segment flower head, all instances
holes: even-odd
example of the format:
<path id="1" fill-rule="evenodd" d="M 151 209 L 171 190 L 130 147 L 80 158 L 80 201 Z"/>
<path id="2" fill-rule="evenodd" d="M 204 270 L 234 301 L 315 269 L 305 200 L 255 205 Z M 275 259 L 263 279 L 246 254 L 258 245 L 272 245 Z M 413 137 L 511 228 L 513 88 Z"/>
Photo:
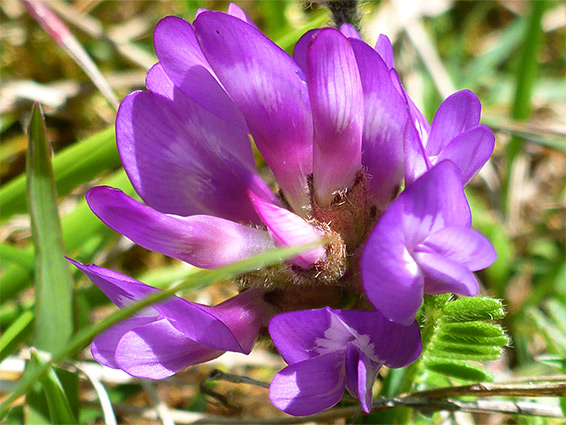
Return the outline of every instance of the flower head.
<path id="1" fill-rule="evenodd" d="M 202 268 L 214 268 L 233 263 L 274 247 L 321 243 L 281 265 L 240 275 L 241 294 L 213 308 L 174 298 L 101 334 L 93 343 L 93 352 L 100 362 L 138 376 L 165 377 L 185 367 L 217 356 L 226 351 L 247 352 L 270 316 L 270 336 L 289 366 L 275 376 L 270 392 L 272 403 L 290 414 L 305 415 L 336 405 L 345 389 L 360 399 L 364 410 L 371 411 L 371 390 L 380 366 L 401 367 L 413 362 L 420 353 L 420 335 L 415 316 L 425 293 L 476 294 L 478 286 L 472 272 L 488 266 L 496 258 L 489 241 L 471 228 L 470 210 L 462 188 L 486 161 L 493 149 L 493 134 L 479 123 L 480 104 L 470 91 L 457 92 L 442 104 L 431 126 L 406 93 L 395 70 L 391 42 L 381 35 L 375 48 L 369 47 L 351 25 L 307 31 L 296 44 L 292 58 L 261 33 L 241 9 L 231 4 L 227 13 L 200 10 L 193 25 L 175 16 L 162 19 L 155 28 L 154 45 L 159 62 L 147 73 L 146 90 L 132 93 L 122 101 L 116 121 L 117 144 L 124 167 L 143 204 L 108 186 L 95 188 L 86 195 L 91 209 L 104 223 L 142 246 Z M 118 306 L 123 298 L 137 299 L 155 290 L 115 272 L 76 263 Z M 269 185 L 259 177 L 250 142 L 250 135 L 276 181 Z M 405 192 L 398 194 L 405 179 Z"/>

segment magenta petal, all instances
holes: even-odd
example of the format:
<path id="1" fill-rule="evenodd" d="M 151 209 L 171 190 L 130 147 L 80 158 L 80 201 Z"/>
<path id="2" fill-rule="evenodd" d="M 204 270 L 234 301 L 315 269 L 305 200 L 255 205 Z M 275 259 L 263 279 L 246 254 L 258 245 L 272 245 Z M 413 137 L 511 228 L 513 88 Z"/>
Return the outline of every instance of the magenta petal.
<path id="1" fill-rule="evenodd" d="M 408 118 L 407 107 L 403 98 L 398 92 L 391 79 L 390 73 L 382 59 L 370 46 L 363 42 L 351 39 L 351 44 L 356 57 L 363 90 L 364 102 L 364 117 L 362 157 L 362 162 L 370 177 L 369 184 L 369 194 L 376 203 L 384 206 L 392 199 L 403 179 L 403 133 L 405 124 Z"/>
<path id="2" fill-rule="evenodd" d="M 288 55 L 258 31 L 239 19 L 217 12 L 205 12 L 198 16 L 194 24 L 197 35 L 206 57 L 228 93 L 244 115 L 255 142 L 294 210 L 302 214 L 302 208 L 309 204 L 307 193 L 307 177 L 312 171 L 312 123 L 307 89 L 304 80 L 303 72 Z"/>
<path id="3" fill-rule="evenodd" d="M 421 138 L 413 123 L 408 120 L 403 135 L 404 147 L 405 184 L 407 188 L 413 184 L 415 180 L 427 172 L 432 166 L 428 157 L 422 144 Z"/>
<path id="4" fill-rule="evenodd" d="M 269 396 L 270 400 L 275 407 L 293 416 L 304 416 L 317 413 L 333 406 L 339 402 L 343 395 L 345 387 L 344 360 L 343 353 L 329 353 L 287 367 L 275 375 L 270 385 Z"/>
<path id="5" fill-rule="evenodd" d="M 208 63 L 196 39 L 193 29 L 189 23 L 178 17 L 170 16 L 161 20 L 157 25 L 154 31 L 154 43 L 156 54 L 165 71 L 174 84 L 192 100 L 211 113 L 239 128 L 247 133 L 247 127 L 242 115 L 216 79 L 211 67 Z"/>
<path id="6" fill-rule="evenodd" d="M 307 79 L 314 124 L 313 183 L 316 198 L 320 206 L 327 206 L 332 202 L 334 192 L 350 187 L 361 168 L 361 146 L 364 114 L 363 93 L 355 56 L 349 41 L 341 33 L 334 29 L 327 28 L 320 31 L 307 50 Z"/>
<path id="7" fill-rule="evenodd" d="M 165 72 L 161 64 L 156 62 L 148 72 L 146 76 L 146 86 L 149 91 L 155 94 L 161 95 L 173 101 L 174 89 L 174 85 Z"/>
<path id="8" fill-rule="evenodd" d="M 376 44 L 375 49 L 387 66 L 391 70 L 394 66 L 394 58 L 392 46 L 390 41 L 388 37 L 384 34 L 380 34 Z"/>
<path id="9" fill-rule="evenodd" d="M 307 49 L 312 40 L 314 39 L 321 30 L 322 29 L 313 29 L 308 31 L 304 34 L 300 38 L 295 45 L 293 52 L 293 58 L 294 60 L 304 73 L 306 73 L 307 53 Z"/>
<path id="10" fill-rule="evenodd" d="M 137 244 L 147 249 L 158 252 L 191 264 L 197 267 L 209 269 L 222 266 L 242 260 L 271 248 L 273 244 L 267 232 L 217 217 L 201 215 L 182 217 L 161 213 L 132 199 L 119 190 L 108 187 L 97 187 L 90 190 L 87 195 L 87 200 L 94 213 L 108 226 L 127 237 Z"/>
<path id="11" fill-rule="evenodd" d="M 471 227 L 471 212 L 464 191 L 460 171 L 451 161 L 443 161 L 434 167 L 420 178 L 401 195 L 403 202 L 403 225 L 407 246 L 412 248 L 433 233 L 445 227 Z"/>
<path id="12" fill-rule="evenodd" d="M 358 383 L 358 369 L 360 358 L 360 351 L 358 347 L 351 341 L 346 343 L 345 352 L 345 364 L 346 384 L 346 388 L 349 393 L 355 398 L 359 398 Z"/>
<path id="13" fill-rule="evenodd" d="M 340 26 L 340 31 L 344 36 L 348 38 L 352 38 L 357 40 L 361 40 L 361 37 L 357 30 L 351 25 L 347 23 L 345 23 Z"/>
<path id="14" fill-rule="evenodd" d="M 230 15 L 240 19 L 241 20 L 247 23 L 253 27 L 257 29 L 257 27 L 255 24 L 248 16 L 239 6 L 234 3 L 230 3 L 228 9 L 227 13 Z"/>
<path id="15" fill-rule="evenodd" d="M 151 379 L 163 379 L 176 373 L 191 365 L 208 361 L 219 356 L 225 352 L 206 347 L 192 340 L 176 330 L 166 318 L 148 324 L 137 327 L 124 334 L 117 344 L 115 356 L 116 364 L 123 370 L 132 376 Z"/>
<path id="16" fill-rule="evenodd" d="M 208 214 L 244 222 L 257 221 L 257 216 L 247 198 L 246 191 L 250 187 L 269 199 L 273 195 L 257 174 L 247 133 L 209 113 L 191 101 L 179 91 L 175 89 L 174 102 L 155 94 L 144 92 L 134 92 L 124 99 L 118 112 L 116 124 L 117 143 L 122 162 L 134 187 L 147 204 L 162 212 L 179 215 Z"/>
<path id="17" fill-rule="evenodd" d="M 297 215 L 264 199 L 250 191 L 249 196 L 252 203 L 261 219 L 269 230 L 274 242 L 276 246 L 287 247 L 304 245 L 314 243 L 322 243 L 322 238 L 317 230 L 303 219 Z M 326 258 L 326 251 L 323 245 L 310 249 L 297 256 L 292 258 L 290 261 L 300 267 L 307 269 L 311 268 L 313 264 Z"/>
<path id="18" fill-rule="evenodd" d="M 191 310 L 180 304 L 167 304 L 156 309 L 164 315 L 173 319 L 172 324 L 179 331 L 193 339 L 208 346 L 228 351 L 234 351 L 249 354 L 261 329 L 266 326 L 269 320 L 275 312 L 272 306 L 265 301 L 262 288 L 253 288 L 245 291 L 216 306 L 212 307 L 191 303 Z M 211 321 L 211 325 L 207 325 L 207 321 Z"/>
<path id="19" fill-rule="evenodd" d="M 269 332 L 274 344 L 285 361 L 289 364 L 297 363 L 311 358 L 320 354 L 318 350 L 315 350 L 317 344 L 316 340 L 322 336 L 330 328 L 331 320 L 331 313 L 329 309 L 298 311 L 280 314 L 272 318 L 269 324 Z"/>
<path id="20" fill-rule="evenodd" d="M 429 156 L 438 155 L 445 146 L 458 135 L 478 125 L 480 120 L 481 112 L 481 105 L 477 97 L 469 90 L 463 90 L 449 96 L 440 106 L 432 122 L 430 136 L 426 145 L 426 150 Z"/>
<path id="21" fill-rule="evenodd" d="M 359 351 L 359 358 L 357 366 L 357 376 L 358 386 L 357 390 L 358 394 L 357 396 L 360 400 L 363 410 L 369 414 L 372 409 L 373 400 L 372 391 L 376 378 L 380 368 L 380 365 L 373 362 L 365 355 L 363 351 Z"/>
<path id="22" fill-rule="evenodd" d="M 470 228 L 458 227 L 447 227 L 436 232 L 431 235 L 422 243 L 415 247 L 415 251 L 429 252 L 439 254 L 459 263 L 472 271 L 480 270 L 490 266 L 496 260 L 497 255 L 493 247 L 487 238 L 475 230 Z"/>
<path id="23" fill-rule="evenodd" d="M 148 286 L 137 280 L 125 275 L 93 264 L 85 265 L 69 258 L 66 259 L 81 270 L 93 283 L 97 285 L 112 302 L 119 307 L 125 307 L 149 295 L 158 291 L 158 289 Z M 151 308 L 145 313 L 150 315 L 155 316 L 156 314 Z"/>
<path id="24" fill-rule="evenodd" d="M 408 251 L 405 245 L 405 236 L 400 222 L 402 205 L 398 200 L 383 214 L 367 240 L 361 260 L 361 270 L 364 289 L 368 298 L 375 308 L 385 315 L 388 319 L 407 326 L 414 321 L 416 313 L 423 301 L 423 278 L 418 266 Z"/>
<path id="25" fill-rule="evenodd" d="M 493 152 L 495 144 L 495 138 L 492 131 L 483 124 L 465 132 L 453 139 L 441 152 L 438 156 L 437 161 L 449 160 L 458 166 L 462 173 L 462 178 L 465 184 L 469 182 L 488 160 Z"/>
<path id="26" fill-rule="evenodd" d="M 105 331 L 97 335 L 92 342 L 91 347 L 91 352 L 95 360 L 105 366 L 116 369 L 120 368 L 115 359 L 116 348 L 123 335 L 136 327 L 145 325 L 153 322 L 157 320 L 157 315 L 155 316 L 149 316 L 133 317 L 125 320 L 111 327 Z"/>
<path id="27" fill-rule="evenodd" d="M 476 295 L 478 291 L 478 284 L 472 272 L 465 266 L 457 262 L 438 254 L 421 252 L 415 252 L 415 258 L 425 277 L 425 284 L 424 291 L 428 294 L 456 293 L 461 295 L 472 296 Z"/>
<path id="28" fill-rule="evenodd" d="M 333 310 L 333 314 L 339 317 L 341 321 L 349 327 L 351 334 L 355 336 L 358 342 L 358 346 L 365 355 L 376 364 L 383 364 L 391 368 L 398 368 L 407 366 L 417 359 L 420 355 L 422 348 L 419 325 L 415 320 L 407 326 L 389 321 L 378 311 L 369 311 Z"/>

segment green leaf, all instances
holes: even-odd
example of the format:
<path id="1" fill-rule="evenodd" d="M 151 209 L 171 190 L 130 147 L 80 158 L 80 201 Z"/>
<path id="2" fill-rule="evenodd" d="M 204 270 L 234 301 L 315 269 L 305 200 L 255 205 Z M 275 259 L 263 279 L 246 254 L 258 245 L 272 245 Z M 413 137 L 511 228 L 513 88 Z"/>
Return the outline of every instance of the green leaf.
<path id="1" fill-rule="evenodd" d="M 51 423 L 56 424 L 76 424 L 77 422 L 73 413 L 68 399 L 56 373 L 37 350 L 30 349 L 32 369 L 45 368 L 45 372 L 40 379 L 48 406 Z"/>
<path id="2" fill-rule="evenodd" d="M 33 255 L 30 255 L 30 253 L 23 251 L 10 245 L 6 243 L 0 243 L 0 267 L 6 268 L 8 264 L 16 264 L 21 267 L 27 269 L 31 272 L 33 272 L 35 264 Z"/>
<path id="3" fill-rule="evenodd" d="M 495 360 L 499 358 L 503 349 L 498 346 L 490 346 L 480 345 L 464 344 L 444 342 L 436 340 L 433 345 L 430 351 L 430 354 L 436 357 L 447 357 L 455 359 L 470 360 L 480 360 L 484 361 Z"/>
<path id="4" fill-rule="evenodd" d="M 444 324 L 438 333 L 436 337 L 438 341 L 495 346 L 503 346 L 508 345 L 509 339 L 504 330 L 499 325 L 482 322 L 462 322 L 454 323 Z"/>
<path id="5" fill-rule="evenodd" d="M 447 304 L 443 310 L 444 315 L 443 320 L 448 323 L 453 322 L 486 321 L 502 319 L 505 315 L 505 311 L 501 301 L 499 300 L 487 297 L 469 297 L 456 300 Z"/>
<path id="6" fill-rule="evenodd" d="M 35 286 L 36 304 L 36 317 L 34 346 L 45 351 L 54 352 L 68 341 L 73 331 L 73 283 L 68 265 L 64 257 L 64 251 L 51 163 L 51 153 L 46 138 L 46 131 L 40 106 L 36 103 L 32 109 L 31 119 L 28 131 L 28 152 L 26 162 L 27 183 L 32 233 L 36 254 Z"/>
<path id="7" fill-rule="evenodd" d="M 316 245 L 312 244 L 296 247 L 269 250 L 238 263 L 215 270 L 203 270 L 193 274 L 185 281 L 166 290 L 151 295 L 144 299 L 117 311 L 109 317 L 78 332 L 67 345 L 56 352 L 46 366 L 25 375 L 13 392 L 3 399 L 0 405 L 0 419 L 5 415 L 11 403 L 31 388 L 36 381 L 47 372 L 48 367 L 69 357 L 86 346 L 99 333 L 147 306 L 164 300 L 189 288 L 196 289 L 205 287 L 216 281 L 229 279 L 244 273 L 279 263 L 299 254 L 299 253 Z"/>
<path id="8" fill-rule="evenodd" d="M 434 358 L 430 358 L 425 361 L 426 368 L 433 372 L 448 376 L 462 380 L 480 382 L 490 382 L 494 380 L 493 375 L 485 370 L 482 366 L 470 364 L 469 362 L 463 361 Z"/>
<path id="9" fill-rule="evenodd" d="M 74 144 L 62 151 L 54 158 L 53 163 L 57 191 L 60 196 L 65 195 L 77 187 L 99 176 L 104 172 L 112 169 L 120 165 L 120 161 L 116 146 L 113 128 L 108 128 L 84 140 Z M 26 178 L 23 174 L 3 186 L 0 190 L 0 220 L 4 220 L 15 214 L 27 212 L 26 197 Z"/>

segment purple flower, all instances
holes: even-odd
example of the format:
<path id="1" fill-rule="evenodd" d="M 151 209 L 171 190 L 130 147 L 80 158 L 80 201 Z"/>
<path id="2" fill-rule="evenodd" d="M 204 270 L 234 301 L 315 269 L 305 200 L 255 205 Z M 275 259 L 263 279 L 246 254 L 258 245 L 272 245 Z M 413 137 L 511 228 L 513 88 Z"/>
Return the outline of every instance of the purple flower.
<path id="1" fill-rule="evenodd" d="M 478 232 L 471 228 L 471 213 L 464 192 L 459 169 L 450 161 L 443 161 L 421 177 L 395 201 L 382 216 L 368 238 L 361 260 L 361 269 L 365 292 L 371 303 L 389 319 L 402 324 L 412 324 L 423 299 L 423 294 L 438 294 L 451 292 L 473 297 L 478 291 L 478 284 L 472 272 L 488 267 L 495 261 L 496 254 L 488 240 Z"/>
<path id="2" fill-rule="evenodd" d="M 489 159 L 494 149 L 495 139 L 491 130 L 484 125 L 479 125 L 481 110 L 481 105 L 477 97 L 470 90 L 463 90 L 448 97 L 439 108 L 430 127 L 427 122 L 416 115 L 415 109 L 412 110 L 411 119 L 407 124 L 404 134 L 405 164 L 405 181 L 407 186 L 411 185 L 415 180 L 436 164 L 444 160 L 451 160 L 460 170 L 464 183 L 468 183 Z"/>
<path id="3" fill-rule="evenodd" d="M 285 361 L 290 365 L 275 375 L 271 384 L 269 396 L 274 405 L 285 412 L 297 416 L 303 416 L 319 412 L 331 407 L 340 401 L 346 388 L 352 396 L 360 399 L 364 411 L 370 413 L 372 406 L 372 388 L 379 369 L 384 365 L 391 368 L 404 367 L 416 360 L 421 352 L 420 332 L 418 324 L 414 322 L 410 327 L 388 322 L 380 312 L 334 310 L 330 308 L 292 312 L 276 316 L 270 321 L 269 331 L 273 341 Z"/>
<path id="4" fill-rule="evenodd" d="M 240 352 L 249 354 L 261 328 L 266 326 L 269 319 L 274 313 L 272 306 L 264 301 L 262 290 L 252 289 L 244 292 L 212 308 L 176 297 L 144 309 L 136 315 L 117 324 L 97 336 L 92 343 L 91 350 L 94 358 L 103 365 L 113 368 L 123 370 L 132 376 L 153 379 L 162 379 L 172 375 L 192 365 L 205 362 L 218 357 L 226 351 Z M 126 306 L 159 291 L 134 279 L 119 273 L 93 265 L 84 265 L 72 260 L 68 260 L 89 277 L 118 307 Z"/>

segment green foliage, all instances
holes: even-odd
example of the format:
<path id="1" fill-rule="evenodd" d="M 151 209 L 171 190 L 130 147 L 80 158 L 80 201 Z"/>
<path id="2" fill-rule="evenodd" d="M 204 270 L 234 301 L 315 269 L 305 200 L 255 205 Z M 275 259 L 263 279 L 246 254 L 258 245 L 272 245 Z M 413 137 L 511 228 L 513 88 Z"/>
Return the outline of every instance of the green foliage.
<path id="1" fill-rule="evenodd" d="M 463 381 L 493 381 L 493 376 L 483 368 L 480 362 L 497 360 L 501 355 L 504 346 L 509 345 L 509 339 L 501 326 L 490 322 L 501 319 L 506 315 L 501 300 L 485 297 L 470 297 L 455 300 L 447 303 L 441 308 L 441 312 L 435 326 L 435 331 L 423 355 L 424 360 L 422 364 L 423 372 L 429 371 Z M 428 384 L 433 381 L 429 375 Z"/>

